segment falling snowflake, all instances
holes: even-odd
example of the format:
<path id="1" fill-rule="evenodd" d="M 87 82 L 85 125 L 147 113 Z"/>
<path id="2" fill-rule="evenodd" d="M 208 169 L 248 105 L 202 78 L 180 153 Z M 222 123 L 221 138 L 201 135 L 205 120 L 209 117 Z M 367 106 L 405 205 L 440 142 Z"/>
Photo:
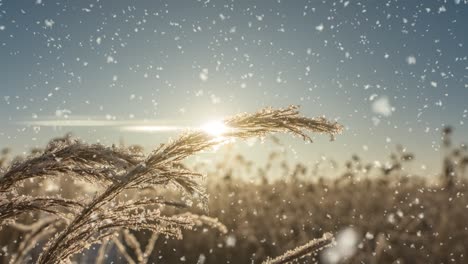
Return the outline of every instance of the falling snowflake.
<path id="1" fill-rule="evenodd" d="M 47 28 L 52 28 L 54 26 L 55 22 L 51 19 L 45 19 L 44 23 Z"/>
<path id="2" fill-rule="evenodd" d="M 416 64 L 416 59 L 412 54 L 410 57 L 409 55 L 406 59 L 406 61 L 409 65 L 413 65 Z"/>
<path id="3" fill-rule="evenodd" d="M 107 56 L 107 63 L 113 63 L 115 61 L 113 57 L 111 56 Z"/>
<path id="4" fill-rule="evenodd" d="M 390 103 L 388 98 L 384 96 L 383 96 L 374 101 L 372 105 L 372 110 L 377 114 L 379 114 L 385 116 L 389 116 L 392 114 L 393 110 L 393 108 Z"/>
<path id="5" fill-rule="evenodd" d="M 205 68 L 200 72 L 199 77 L 202 81 L 207 81 L 208 79 L 208 69 Z"/>
<path id="6" fill-rule="evenodd" d="M 322 23 L 318 25 L 314 28 L 318 31 L 321 32 L 324 30 L 324 25 Z"/>

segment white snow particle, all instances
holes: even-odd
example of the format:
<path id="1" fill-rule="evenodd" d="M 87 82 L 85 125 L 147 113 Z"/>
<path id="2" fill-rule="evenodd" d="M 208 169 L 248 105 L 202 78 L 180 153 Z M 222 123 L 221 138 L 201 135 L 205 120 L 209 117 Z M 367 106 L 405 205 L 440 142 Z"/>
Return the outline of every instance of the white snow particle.
<path id="1" fill-rule="evenodd" d="M 322 32 L 324 28 L 324 26 L 322 23 L 320 24 L 314 28 L 317 29 L 315 30 Z"/>
<path id="2" fill-rule="evenodd" d="M 63 117 L 68 118 L 68 116 L 72 113 L 71 110 L 65 109 L 57 109 L 55 112 L 55 116 L 58 117 Z"/>
<path id="3" fill-rule="evenodd" d="M 195 97 L 196 95 L 198 97 L 203 95 L 204 93 L 204 91 L 203 90 L 199 90 L 195 93 Z"/>
<path id="4" fill-rule="evenodd" d="M 356 231 L 351 228 L 347 228 L 337 233 L 336 243 L 333 247 L 329 248 L 324 251 L 322 256 L 325 263 L 333 264 L 343 262 L 341 261 L 352 256 L 356 252 L 360 237 Z"/>
<path id="5" fill-rule="evenodd" d="M 372 233 L 367 232 L 365 235 L 366 239 L 371 240 L 375 237 L 374 236 Z"/>
<path id="6" fill-rule="evenodd" d="M 409 65 L 413 65 L 416 64 L 416 59 L 412 54 L 410 57 L 409 55 L 406 59 L 406 61 Z"/>
<path id="7" fill-rule="evenodd" d="M 389 116 L 392 114 L 393 108 L 390 103 L 387 97 L 383 96 L 374 101 L 372 105 L 372 110 L 376 113 L 385 116 Z"/>
<path id="8" fill-rule="evenodd" d="M 236 239 L 234 235 L 229 235 L 226 239 L 226 246 L 229 247 L 235 247 L 236 243 Z"/>
<path id="9" fill-rule="evenodd" d="M 213 104 L 218 104 L 222 101 L 221 100 L 220 98 L 213 94 L 212 93 L 210 97 Z"/>
<path id="10" fill-rule="evenodd" d="M 45 20 L 44 22 L 46 27 L 48 28 L 52 28 L 55 23 L 52 19 L 45 19 Z"/>
<path id="11" fill-rule="evenodd" d="M 114 58 L 112 56 L 108 56 L 107 59 L 107 63 L 113 63 L 114 62 Z"/>
<path id="12" fill-rule="evenodd" d="M 200 71 L 199 78 L 203 81 L 207 81 L 208 79 L 208 69 L 204 68 L 202 71 L 201 73 Z"/>

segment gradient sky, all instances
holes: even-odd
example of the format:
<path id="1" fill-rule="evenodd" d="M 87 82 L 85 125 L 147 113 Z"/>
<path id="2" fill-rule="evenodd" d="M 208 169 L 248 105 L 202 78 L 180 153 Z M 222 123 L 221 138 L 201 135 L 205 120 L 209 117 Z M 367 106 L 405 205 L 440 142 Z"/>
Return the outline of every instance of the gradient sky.
<path id="1" fill-rule="evenodd" d="M 468 4 L 466 0 L 334 1 L 283 1 L 147 0 L 130 1 L 118 0 L 65 1 L 39 0 L 0 0 L 0 146 L 10 147 L 19 153 L 36 146 L 42 146 L 52 137 L 62 135 L 69 131 L 89 142 L 117 143 L 122 139 L 130 144 L 140 144 L 149 149 L 181 131 L 143 132 L 122 130 L 117 124 L 137 123 L 145 119 L 164 126 L 180 128 L 200 125 L 207 121 L 240 112 L 253 111 L 266 106 L 280 107 L 299 103 L 304 114 L 310 116 L 324 115 L 345 125 L 347 130 L 331 144 L 326 136 L 318 136 L 314 145 L 305 145 L 298 139 L 284 139 L 294 157 L 311 164 L 326 155 L 342 161 L 357 152 L 370 161 L 385 159 L 397 143 L 416 153 L 417 166 L 436 167 L 441 156 L 439 152 L 440 128 L 448 124 L 456 127 L 457 143 L 467 139 L 468 91 Z M 89 120 L 78 126 L 58 126 L 65 120 Z M 251 157 L 264 156 L 265 145 L 257 152 L 247 151 Z"/>

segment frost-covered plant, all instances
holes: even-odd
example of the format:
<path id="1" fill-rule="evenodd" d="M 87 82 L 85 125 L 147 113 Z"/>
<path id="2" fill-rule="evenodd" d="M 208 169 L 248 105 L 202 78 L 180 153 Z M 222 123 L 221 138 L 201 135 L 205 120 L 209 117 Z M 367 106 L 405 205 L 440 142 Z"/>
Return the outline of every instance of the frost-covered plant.
<path id="1" fill-rule="evenodd" d="M 332 245 L 334 238 L 331 233 L 326 233 L 320 238 L 314 239 L 305 244 L 294 249 L 290 250 L 279 256 L 273 259 L 268 259 L 262 263 L 264 264 L 281 264 L 290 263 L 293 261 L 312 255 L 324 248 Z"/>
<path id="2" fill-rule="evenodd" d="M 183 229 L 189 229 L 196 225 L 204 224 L 217 228 L 222 232 L 226 231 L 224 226 L 215 219 L 191 214 L 164 215 L 162 211 L 165 206 L 183 208 L 184 204 L 170 201 L 156 195 L 151 198 L 125 201 L 120 201 L 117 197 L 128 190 L 159 186 L 176 185 L 186 193 L 206 200 L 205 190 L 197 179 L 202 175 L 179 164 L 186 158 L 204 150 L 238 139 L 244 139 L 252 137 L 262 137 L 270 133 L 284 132 L 299 136 L 305 140 L 312 141 L 306 132 L 326 133 L 332 136 L 341 132 L 343 126 L 322 118 L 308 118 L 299 115 L 297 105 L 282 109 L 267 108 L 253 114 L 241 114 L 225 120 L 226 131 L 220 136 L 214 136 L 202 130 L 189 131 L 178 138 L 166 144 L 162 144 L 146 157 L 130 151 L 113 147 L 109 148 L 99 145 L 88 145 L 69 139 L 52 141 L 43 153 L 12 165 L 0 178 L 0 219 L 14 219 L 18 214 L 37 210 L 55 214 L 64 219 L 65 227 L 47 242 L 37 263 L 56 263 L 69 261 L 71 257 L 93 244 L 115 239 L 119 232 L 127 236 L 127 242 L 134 242 L 124 230 L 148 230 L 155 234 L 161 234 L 181 239 Z M 76 201 L 59 198 L 18 197 L 14 187 L 29 178 L 69 175 L 70 176 L 104 186 L 104 190 L 89 201 Z M 67 208 L 66 212 L 55 210 L 55 206 Z M 137 254 L 138 262 L 145 258 L 145 254 Z M 133 247 L 138 252 L 142 253 L 137 247 Z"/>

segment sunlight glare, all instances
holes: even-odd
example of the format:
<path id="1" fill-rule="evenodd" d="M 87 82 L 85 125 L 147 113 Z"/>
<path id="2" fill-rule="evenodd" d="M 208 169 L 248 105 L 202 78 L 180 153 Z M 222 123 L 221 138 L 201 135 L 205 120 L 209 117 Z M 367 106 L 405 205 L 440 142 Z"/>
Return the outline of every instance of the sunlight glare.
<path id="1" fill-rule="evenodd" d="M 201 127 L 202 130 L 211 135 L 216 137 L 220 137 L 221 136 L 227 132 L 228 128 L 222 121 L 212 121 L 208 123 L 207 123 Z"/>

